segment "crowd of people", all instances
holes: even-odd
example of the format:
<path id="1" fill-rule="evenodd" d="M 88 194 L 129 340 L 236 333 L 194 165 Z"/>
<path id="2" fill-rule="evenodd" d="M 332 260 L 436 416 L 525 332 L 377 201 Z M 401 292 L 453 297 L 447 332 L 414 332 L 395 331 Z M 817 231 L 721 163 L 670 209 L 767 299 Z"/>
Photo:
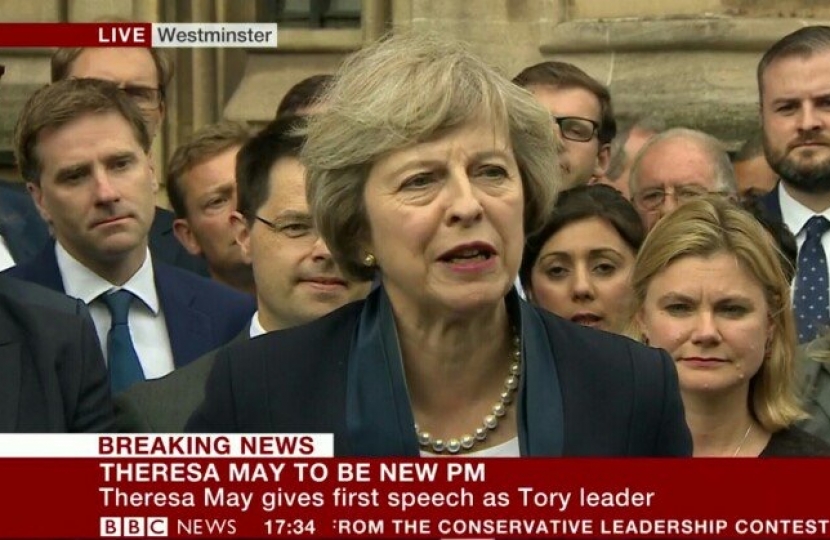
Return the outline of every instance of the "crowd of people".
<path id="1" fill-rule="evenodd" d="M 337 71 L 300 81 L 282 100 L 272 121 L 261 130 L 226 122 L 202 127 L 174 152 L 164 180 L 172 212 L 155 207 L 159 184 L 149 150 L 165 116 L 165 91 L 174 73 L 166 57 L 154 49 L 58 49 L 53 58 L 52 83 L 34 92 L 19 115 L 14 136 L 15 155 L 28 195 L 10 185 L 0 188 L 0 333 L 7 333 L 6 398 L 0 405 L 3 431 L 100 432 L 333 432 L 337 456 L 830 456 L 830 77 L 830 27 L 807 26 L 778 40 L 762 57 L 757 71 L 761 127 L 734 156 L 713 135 L 643 117 L 617 121 L 609 90 L 574 64 L 546 60 L 509 79 L 456 40 L 430 33 L 391 35 L 349 56 Z"/>

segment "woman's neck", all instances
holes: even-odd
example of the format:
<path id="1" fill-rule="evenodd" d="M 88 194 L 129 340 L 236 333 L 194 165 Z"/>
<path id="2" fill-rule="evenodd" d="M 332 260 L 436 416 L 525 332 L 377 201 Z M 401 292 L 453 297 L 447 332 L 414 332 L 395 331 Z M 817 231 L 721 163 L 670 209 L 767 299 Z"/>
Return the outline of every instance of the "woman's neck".
<path id="1" fill-rule="evenodd" d="M 484 416 L 491 413 L 492 406 L 498 402 L 513 359 L 515 349 L 513 331 L 509 323 L 505 306 L 501 304 L 500 308 L 474 318 L 446 321 L 434 320 L 427 322 L 396 316 L 398 335 L 410 399 L 415 417 L 422 430 L 442 438 L 456 437 L 469 433 L 482 424 Z M 503 436 L 495 436 L 490 443 L 500 442 Z M 511 413 L 509 424 L 515 425 Z M 509 430 L 500 428 L 500 435 Z"/>
<path id="2" fill-rule="evenodd" d="M 695 457 L 722 457 L 757 456 L 765 446 L 770 434 L 753 418 L 748 407 L 748 388 L 742 390 L 719 395 L 707 392 L 682 392 L 687 423 L 692 434 Z"/>

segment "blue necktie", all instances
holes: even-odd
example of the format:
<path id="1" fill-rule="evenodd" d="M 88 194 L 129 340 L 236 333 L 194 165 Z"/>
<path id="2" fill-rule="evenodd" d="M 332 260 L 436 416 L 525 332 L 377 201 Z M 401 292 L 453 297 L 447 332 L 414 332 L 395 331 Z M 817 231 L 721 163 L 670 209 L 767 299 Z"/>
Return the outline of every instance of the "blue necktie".
<path id="1" fill-rule="evenodd" d="M 830 222 L 822 216 L 814 216 L 808 220 L 803 229 L 806 233 L 806 238 L 799 252 L 796 284 L 794 298 L 794 307 L 800 343 L 811 341 L 816 338 L 818 333 L 826 327 L 830 321 L 830 305 L 828 301 L 828 295 L 830 291 L 828 287 L 828 269 L 826 257 L 821 240 L 824 233 L 830 230 Z"/>
<path id="2" fill-rule="evenodd" d="M 144 374 L 132 341 L 128 324 L 128 315 L 131 302 L 135 298 L 133 294 L 125 290 L 119 290 L 111 294 L 105 294 L 101 298 L 109 309 L 112 319 L 112 323 L 107 338 L 107 351 L 110 376 L 113 395 L 126 389 L 134 383 L 145 379 Z"/>

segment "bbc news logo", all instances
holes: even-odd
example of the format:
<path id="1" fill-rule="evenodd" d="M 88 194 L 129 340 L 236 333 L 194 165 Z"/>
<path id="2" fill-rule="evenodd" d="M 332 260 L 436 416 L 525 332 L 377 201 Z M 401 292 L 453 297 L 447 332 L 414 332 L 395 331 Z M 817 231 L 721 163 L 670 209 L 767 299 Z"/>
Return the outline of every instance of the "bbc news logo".
<path id="1" fill-rule="evenodd" d="M 100 537 L 166 537 L 168 534 L 168 518 L 164 517 L 100 517 Z"/>

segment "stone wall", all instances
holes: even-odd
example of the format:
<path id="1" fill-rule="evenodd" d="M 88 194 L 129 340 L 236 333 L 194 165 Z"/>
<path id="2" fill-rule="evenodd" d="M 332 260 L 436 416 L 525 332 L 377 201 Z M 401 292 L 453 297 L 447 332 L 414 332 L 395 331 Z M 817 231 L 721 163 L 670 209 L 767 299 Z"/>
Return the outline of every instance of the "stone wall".
<path id="1" fill-rule="evenodd" d="M 390 30 L 439 31 L 461 38 L 510 77 L 527 65 L 550 58 L 574 63 L 610 87 L 617 111 L 622 115 L 650 113 L 664 118 L 671 125 L 684 125 L 707 130 L 735 146 L 757 126 L 757 94 L 754 71 L 761 53 L 778 38 L 800 26 L 830 21 L 830 2 L 811 0 L 496 0 L 457 1 L 439 0 L 363 0 L 363 28 L 350 30 L 281 30 L 279 48 L 271 51 L 175 50 L 178 74 L 171 93 L 167 127 L 156 151 L 159 170 L 176 145 L 203 124 L 226 118 L 261 125 L 270 120 L 281 97 L 290 86 L 308 75 L 333 71 L 345 55 Z M 180 0 L 172 3 L 155 0 L 0 0 L 0 21 L 85 21 L 112 15 L 148 21 L 254 21 L 254 3 L 229 0 Z M 8 156 L 11 130 L 21 103 L 34 88 L 48 81 L 48 50 L 0 50 L 0 60 L 9 67 L 0 88 L 0 168 Z"/>

